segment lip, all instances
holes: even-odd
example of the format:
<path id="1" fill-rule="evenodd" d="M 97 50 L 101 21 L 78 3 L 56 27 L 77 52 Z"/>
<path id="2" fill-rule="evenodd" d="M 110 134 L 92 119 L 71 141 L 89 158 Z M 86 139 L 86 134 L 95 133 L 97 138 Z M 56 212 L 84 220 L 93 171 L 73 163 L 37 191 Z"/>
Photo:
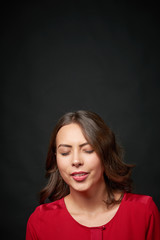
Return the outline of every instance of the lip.
<path id="1" fill-rule="evenodd" d="M 80 171 L 78 172 L 73 172 L 71 175 L 74 180 L 78 182 L 82 182 L 83 181 L 88 177 L 89 173 L 87 172 Z"/>

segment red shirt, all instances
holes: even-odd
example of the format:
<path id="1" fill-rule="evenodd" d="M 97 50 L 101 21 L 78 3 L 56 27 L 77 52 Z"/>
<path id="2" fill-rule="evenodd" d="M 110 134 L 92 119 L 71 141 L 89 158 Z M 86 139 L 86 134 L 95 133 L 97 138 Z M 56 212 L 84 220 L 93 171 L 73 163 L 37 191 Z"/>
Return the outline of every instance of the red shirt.
<path id="1" fill-rule="evenodd" d="M 64 198 L 51 203 L 44 204 L 37 207 L 30 217 L 27 224 L 26 240 L 89 240 L 146 240 L 160 240 L 160 215 L 158 210 L 156 206 L 151 197 L 143 195 L 138 195 L 129 193 L 125 193 L 123 198 L 118 210 L 114 217 L 107 223 L 105 225 L 98 227 L 87 227 L 80 224 L 74 220 L 70 214 L 67 210 L 65 205 Z"/>

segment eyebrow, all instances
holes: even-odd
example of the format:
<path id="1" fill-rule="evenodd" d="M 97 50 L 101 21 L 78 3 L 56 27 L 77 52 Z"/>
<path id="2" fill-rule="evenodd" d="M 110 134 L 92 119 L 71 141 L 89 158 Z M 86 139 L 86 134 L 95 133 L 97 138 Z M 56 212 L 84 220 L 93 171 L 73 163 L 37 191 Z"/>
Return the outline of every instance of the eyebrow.
<path id="1" fill-rule="evenodd" d="M 57 147 L 59 148 L 60 147 L 66 147 L 71 148 L 73 146 L 71 145 L 65 144 L 61 144 Z M 90 145 L 89 144 L 87 141 L 86 143 L 80 144 L 79 147 L 81 148 L 86 145 Z"/>

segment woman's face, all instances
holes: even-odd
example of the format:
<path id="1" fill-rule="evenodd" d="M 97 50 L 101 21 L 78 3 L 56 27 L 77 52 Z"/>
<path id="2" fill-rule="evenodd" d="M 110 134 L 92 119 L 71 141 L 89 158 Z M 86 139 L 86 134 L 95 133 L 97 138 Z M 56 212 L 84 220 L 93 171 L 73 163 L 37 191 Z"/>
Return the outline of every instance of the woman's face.
<path id="1" fill-rule="evenodd" d="M 81 129 L 79 125 L 74 123 L 70 124 L 62 127 L 59 131 L 56 138 L 56 154 L 57 164 L 61 175 L 64 180 L 69 186 L 71 191 L 94 191 L 94 193 L 102 186 L 104 187 L 105 184 L 103 176 L 104 169 L 102 165 L 101 161 L 99 157 L 92 147 L 87 141 L 83 134 Z"/>

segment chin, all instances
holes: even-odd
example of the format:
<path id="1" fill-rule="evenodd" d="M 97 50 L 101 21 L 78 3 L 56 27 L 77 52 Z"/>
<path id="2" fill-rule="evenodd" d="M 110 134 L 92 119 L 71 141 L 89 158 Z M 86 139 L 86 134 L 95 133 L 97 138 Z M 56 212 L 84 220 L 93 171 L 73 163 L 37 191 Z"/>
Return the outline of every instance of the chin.
<path id="1" fill-rule="evenodd" d="M 90 191 L 90 187 L 88 186 L 70 186 L 73 190 L 74 191 L 85 193 L 89 192 Z"/>

